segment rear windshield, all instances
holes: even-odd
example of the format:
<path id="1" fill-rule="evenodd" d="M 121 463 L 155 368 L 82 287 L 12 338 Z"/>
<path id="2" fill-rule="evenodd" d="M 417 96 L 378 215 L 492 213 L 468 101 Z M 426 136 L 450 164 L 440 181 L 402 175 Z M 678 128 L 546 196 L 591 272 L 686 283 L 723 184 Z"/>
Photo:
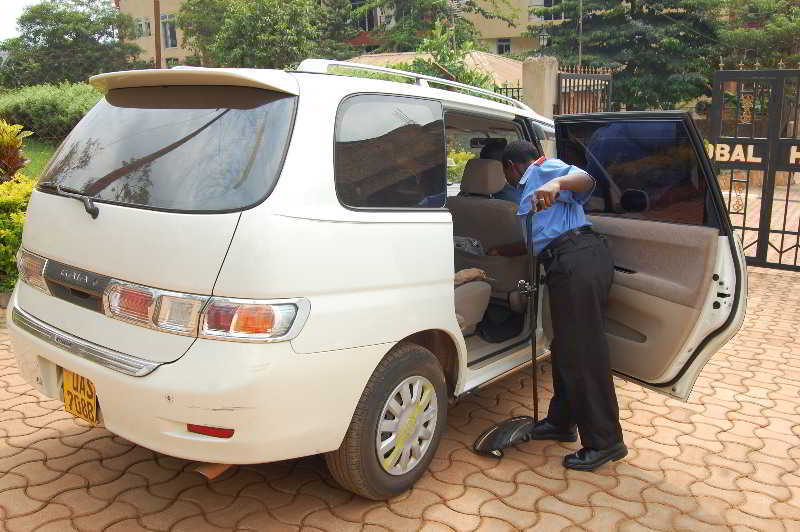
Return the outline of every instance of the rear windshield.
<path id="1" fill-rule="evenodd" d="M 65 140 L 39 182 L 54 185 L 104 201 L 126 205 L 185 212 L 213 212 L 239 210 L 262 201 L 273 189 L 281 169 L 292 126 L 296 97 L 255 88 L 210 86 L 166 86 L 113 89 L 94 107 Z"/>

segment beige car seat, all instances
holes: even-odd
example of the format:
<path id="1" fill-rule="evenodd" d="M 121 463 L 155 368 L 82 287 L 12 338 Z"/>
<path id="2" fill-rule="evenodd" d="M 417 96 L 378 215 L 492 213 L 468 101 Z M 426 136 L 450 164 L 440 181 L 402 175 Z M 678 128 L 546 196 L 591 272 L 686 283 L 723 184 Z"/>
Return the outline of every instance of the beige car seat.
<path id="1" fill-rule="evenodd" d="M 500 161 L 485 159 L 471 159 L 466 165 L 461 184 L 461 195 L 448 198 L 447 206 L 453 216 L 454 236 L 470 237 L 478 240 L 486 252 L 495 247 L 523 241 L 523 224 L 516 214 L 518 206 L 513 202 L 490 198 L 507 184 Z M 510 257 L 475 255 L 459 249 L 454 249 L 456 271 L 474 267 L 484 270 L 493 279 L 492 296 L 507 299 L 510 292 L 516 290 L 518 281 L 528 277 L 528 256 Z"/>
<path id="2" fill-rule="evenodd" d="M 474 334 L 477 324 L 481 321 L 488 306 L 491 294 L 491 285 L 485 281 L 478 280 L 465 283 L 455 287 L 455 310 L 459 321 L 459 325 L 464 335 L 467 336 Z"/>

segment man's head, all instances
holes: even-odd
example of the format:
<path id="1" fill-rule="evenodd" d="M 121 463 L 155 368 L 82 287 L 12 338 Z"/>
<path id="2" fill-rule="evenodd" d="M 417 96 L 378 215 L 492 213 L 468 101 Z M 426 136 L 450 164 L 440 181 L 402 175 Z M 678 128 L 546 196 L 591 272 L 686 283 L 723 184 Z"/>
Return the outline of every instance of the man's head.
<path id="1" fill-rule="evenodd" d="M 507 180 L 510 185 L 517 185 L 527 169 L 534 161 L 541 156 L 536 146 L 527 141 L 514 141 L 507 144 L 503 152 L 502 161 L 503 169 Z"/>

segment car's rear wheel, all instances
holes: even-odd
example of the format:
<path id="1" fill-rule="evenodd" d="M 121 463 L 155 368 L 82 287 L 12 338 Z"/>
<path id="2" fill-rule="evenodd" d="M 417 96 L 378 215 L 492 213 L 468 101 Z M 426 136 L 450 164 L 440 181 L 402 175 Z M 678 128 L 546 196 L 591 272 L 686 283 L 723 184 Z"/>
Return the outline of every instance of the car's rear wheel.
<path id="1" fill-rule="evenodd" d="M 326 462 L 333 477 L 344 487 L 367 498 L 381 500 L 400 494 L 413 486 L 430 464 L 446 424 L 447 408 L 447 390 L 441 366 L 435 356 L 428 350 L 416 344 L 403 344 L 390 351 L 379 364 L 366 385 L 340 449 L 326 454 Z"/>

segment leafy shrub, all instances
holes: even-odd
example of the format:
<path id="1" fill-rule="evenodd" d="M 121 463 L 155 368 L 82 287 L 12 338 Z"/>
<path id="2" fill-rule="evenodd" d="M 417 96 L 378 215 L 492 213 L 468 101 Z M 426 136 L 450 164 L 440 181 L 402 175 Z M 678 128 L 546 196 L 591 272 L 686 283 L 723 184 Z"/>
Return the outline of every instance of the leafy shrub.
<path id="1" fill-rule="evenodd" d="M 61 140 L 72 130 L 77 123 L 95 104 L 103 96 L 100 91 L 86 84 L 64 82 L 56 85 L 48 84 L 25 87 L 0 96 L 0 118 L 12 123 L 19 124 L 32 131 L 39 139 Z"/>
<path id="2" fill-rule="evenodd" d="M 21 243 L 26 210 L 36 180 L 18 173 L 15 178 L 0 184 L 0 291 L 10 290 L 14 285 L 17 279 L 16 259 L 15 255 Z"/>
<path id="3" fill-rule="evenodd" d="M 23 139 L 31 135 L 31 131 L 23 131 L 23 126 L 10 124 L 0 118 L 0 182 L 6 181 L 12 178 L 21 169 L 27 164 L 28 160 L 24 157 L 23 150 Z"/>

